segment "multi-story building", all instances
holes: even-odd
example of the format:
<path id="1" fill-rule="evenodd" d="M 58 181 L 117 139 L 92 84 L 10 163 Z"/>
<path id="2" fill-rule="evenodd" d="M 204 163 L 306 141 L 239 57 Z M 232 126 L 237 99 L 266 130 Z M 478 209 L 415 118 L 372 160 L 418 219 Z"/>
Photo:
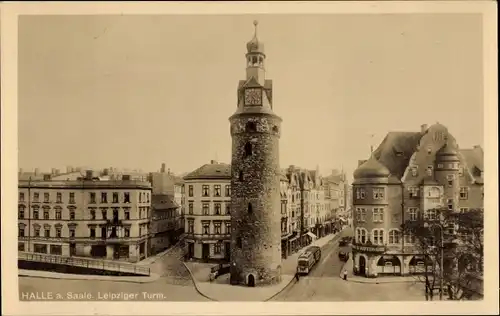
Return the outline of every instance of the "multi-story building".
<path id="1" fill-rule="evenodd" d="M 164 250 L 176 243 L 179 237 L 177 231 L 177 227 L 180 215 L 178 211 L 180 207 L 170 195 L 166 194 L 153 194 L 151 203 L 152 215 L 150 227 L 151 243 L 151 253 L 155 254 Z"/>
<path id="2" fill-rule="evenodd" d="M 184 237 L 187 259 L 193 259 L 207 261 L 224 259 L 229 261 L 230 253 L 231 215 L 231 169 L 230 165 L 217 162 L 213 160 L 208 164 L 204 165 L 185 176 L 184 181 L 185 229 Z"/>
<path id="3" fill-rule="evenodd" d="M 19 180 L 19 201 L 18 222 L 19 228 L 18 247 L 19 251 L 46 253 L 67 256 L 83 256 L 98 257 L 136 262 L 146 257 L 148 253 L 148 229 L 150 221 L 150 209 L 151 187 L 149 183 L 143 181 L 129 180 L 125 175 L 121 181 L 109 180 L 103 180 L 93 175 L 92 171 L 88 171 L 85 176 L 75 180 L 52 180 L 50 175 L 45 175 L 44 179 L 37 179 Z"/>
<path id="4" fill-rule="evenodd" d="M 339 230 L 341 226 L 347 222 L 348 218 L 349 201 L 348 196 L 350 188 L 347 179 L 345 172 L 334 169 L 330 175 L 325 178 L 325 192 L 326 198 L 330 212 L 329 214 L 333 221 L 335 230 Z"/>
<path id="5" fill-rule="evenodd" d="M 173 228 L 175 237 L 174 239 L 178 240 L 183 233 L 185 225 L 184 218 L 183 193 L 182 194 L 183 186 L 183 179 L 173 174 L 170 169 L 166 170 L 166 164 L 163 163 L 159 172 L 153 172 L 148 175 L 148 179 L 152 185 L 152 195 L 168 196 L 169 200 L 172 200 L 177 207 L 175 211 L 176 213 L 174 217 L 176 222 Z"/>
<path id="6" fill-rule="evenodd" d="M 483 151 L 479 146 L 469 149 L 459 149 L 454 138 L 443 125 L 438 123 L 428 128 L 424 124 L 419 132 L 390 132 L 367 161 L 363 161 L 354 173 L 353 195 L 355 241 L 353 245 L 354 273 L 371 277 L 386 274 L 399 274 L 403 275 L 420 271 L 417 267 L 425 263 L 416 246 L 416 236 L 402 234 L 400 230 L 402 224 L 408 220 L 416 220 L 420 216 L 431 220 L 437 217 L 435 208 L 446 207 L 453 211 L 465 212 L 470 208 L 483 208 Z"/>

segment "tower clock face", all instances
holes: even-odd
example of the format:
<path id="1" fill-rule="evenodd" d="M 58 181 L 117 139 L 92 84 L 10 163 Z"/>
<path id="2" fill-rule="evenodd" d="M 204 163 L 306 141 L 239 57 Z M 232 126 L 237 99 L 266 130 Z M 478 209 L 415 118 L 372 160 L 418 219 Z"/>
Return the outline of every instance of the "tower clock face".
<path id="1" fill-rule="evenodd" d="M 245 90 L 245 105 L 262 105 L 262 89 L 256 88 L 250 88 Z"/>

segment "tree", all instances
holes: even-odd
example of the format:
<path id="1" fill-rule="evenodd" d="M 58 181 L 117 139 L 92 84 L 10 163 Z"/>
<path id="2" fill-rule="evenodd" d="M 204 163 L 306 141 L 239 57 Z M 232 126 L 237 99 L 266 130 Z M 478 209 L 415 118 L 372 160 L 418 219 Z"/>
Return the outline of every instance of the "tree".
<path id="1" fill-rule="evenodd" d="M 424 263 L 424 271 L 420 274 L 415 275 L 418 280 L 425 284 L 426 300 L 432 300 L 437 289 L 441 298 L 447 290 L 449 300 L 460 300 L 470 296 L 470 287 L 475 278 L 471 278 L 472 273 L 482 273 L 484 252 L 483 245 L 483 229 L 484 225 L 483 210 L 474 209 L 461 213 L 455 212 L 446 208 L 429 209 L 418 216 L 416 220 L 408 220 L 402 226 L 403 233 L 415 248 L 416 252 L 422 256 Z"/>

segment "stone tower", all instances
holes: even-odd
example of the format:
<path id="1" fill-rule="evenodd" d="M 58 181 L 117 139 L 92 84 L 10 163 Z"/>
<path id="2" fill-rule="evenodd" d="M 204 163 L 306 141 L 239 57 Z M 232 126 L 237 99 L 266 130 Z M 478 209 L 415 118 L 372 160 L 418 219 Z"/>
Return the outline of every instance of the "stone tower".
<path id="1" fill-rule="evenodd" d="M 237 91 L 238 100 L 236 112 L 229 118 L 232 139 L 231 186 L 231 218 L 232 222 L 231 247 L 231 284 L 254 286 L 277 283 L 281 281 L 281 244 L 279 143 L 281 118 L 273 113 L 272 98 L 272 81 L 265 78 L 265 60 L 264 45 L 257 38 L 257 22 L 254 22 L 255 32 L 253 39 L 247 43 L 246 66 L 246 80 L 240 80 Z"/>

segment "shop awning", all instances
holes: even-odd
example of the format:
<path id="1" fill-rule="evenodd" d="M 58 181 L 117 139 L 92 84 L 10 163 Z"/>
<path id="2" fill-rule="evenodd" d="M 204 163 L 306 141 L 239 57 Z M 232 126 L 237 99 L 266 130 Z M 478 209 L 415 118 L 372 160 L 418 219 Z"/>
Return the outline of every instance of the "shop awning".
<path id="1" fill-rule="evenodd" d="M 315 234 L 314 234 L 310 232 L 307 232 L 307 235 L 311 237 L 313 240 L 318 238 L 317 237 Z"/>

